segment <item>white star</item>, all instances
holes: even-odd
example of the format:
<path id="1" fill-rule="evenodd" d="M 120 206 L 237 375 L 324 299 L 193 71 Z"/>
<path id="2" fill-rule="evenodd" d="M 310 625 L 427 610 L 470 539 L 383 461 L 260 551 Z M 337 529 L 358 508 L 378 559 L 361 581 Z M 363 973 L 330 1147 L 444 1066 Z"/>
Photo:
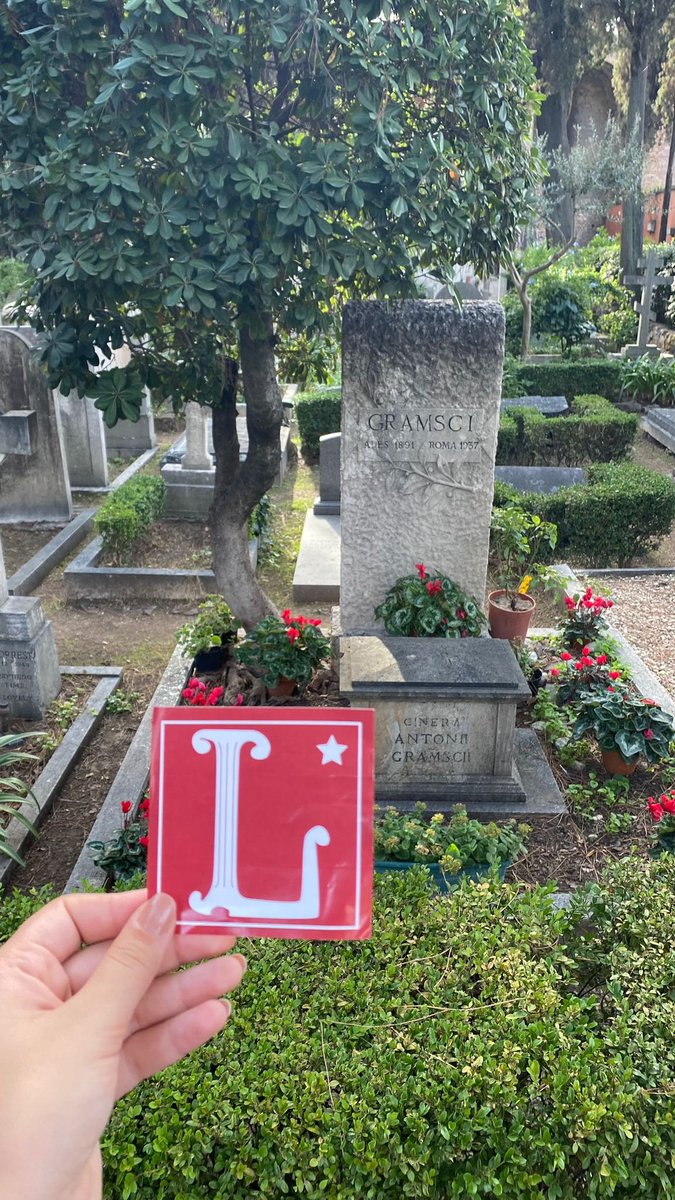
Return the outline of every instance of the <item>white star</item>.
<path id="1" fill-rule="evenodd" d="M 336 737 L 332 734 L 325 744 L 317 744 L 316 748 L 322 752 L 322 766 L 331 763 L 335 763 L 342 766 L 342 756 L 348 747 L 337 742 Z"/>

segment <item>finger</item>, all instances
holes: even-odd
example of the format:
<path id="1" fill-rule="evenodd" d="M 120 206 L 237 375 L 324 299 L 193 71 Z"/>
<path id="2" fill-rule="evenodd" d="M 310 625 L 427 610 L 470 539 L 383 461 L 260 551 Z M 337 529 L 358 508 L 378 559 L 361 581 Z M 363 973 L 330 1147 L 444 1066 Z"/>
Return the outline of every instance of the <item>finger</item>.
<path id="1" fill-rule="evenodd" d="M 235 944 L 236 939 L 232 937 L 177 935 L 172 939 L 167 948 L 158 973 L 164 974 L 189 963 L 220 956 L 232 949 Z M 73 995 L 79 991 L 91 976 L 110 948 L 112 941 L 108 940 L 89 946 L 70 957 L 64 964 Z"/>
<path id="2" fill-rule="evenodd" d="M 103 1052 L 115 1052 L 122 1040 L 126 1037 L 133 1014 L 158 973 L 175 930 L 176 914 L 176 902 L 166 894 L 158 893 L 145 902 L 131 917 L 87 982 L 70 1002 L 75 1010 L 79 1010 L 89 1030 L 95 1032 Z"/>
<path id="3" fill-rule="evenodd" d="M 156 979 L 140 1003 L 132 1020 L 131 1033 L 162 1023 L 184 1011 L 194 1008 L 206 1001 L 221 997 L 238 987 L 245 973 L 246 965 L 242 956 L 235 955 L 202 963 L 188 970 Z"/>
<path id="4" fill-rule="evenodd" d="M 90 894 L 71 894 L 52 901 L 26 921 L 12 939 L 12 946 L 42 946 L 63 963 L 80 949 L 83 943 L 88 944 L 115 939 L 127 922 L 147 898 L 147 890 L 129 892 Z"/>
<path id="5" fill-rule="evenodd" d="M 231 1011 L 229 1001 L 212 999 L 157 1025 L 134 1034 L 127 1041 L 122 1051 L 116 1098 L 123 1096 L 140 1082 L 178 1061 L 186 1055 L 216 1035 L 225 1026 Z"/>

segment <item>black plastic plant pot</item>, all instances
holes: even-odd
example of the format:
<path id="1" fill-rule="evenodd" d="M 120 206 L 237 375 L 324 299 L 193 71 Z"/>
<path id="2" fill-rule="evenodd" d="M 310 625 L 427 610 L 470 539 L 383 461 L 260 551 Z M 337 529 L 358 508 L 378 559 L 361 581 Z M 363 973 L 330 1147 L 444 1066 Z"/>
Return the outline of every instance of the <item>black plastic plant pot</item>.
<path id="1" fill-rule="evenodd" d="M 224 665 L 228 655 L 228 644 L 218 646 L 214 646 L 207 650 L 199 652 L 195 657 L 193 661 L 193 670 L 198 673 L 214 673 L 220 670 Z"/>

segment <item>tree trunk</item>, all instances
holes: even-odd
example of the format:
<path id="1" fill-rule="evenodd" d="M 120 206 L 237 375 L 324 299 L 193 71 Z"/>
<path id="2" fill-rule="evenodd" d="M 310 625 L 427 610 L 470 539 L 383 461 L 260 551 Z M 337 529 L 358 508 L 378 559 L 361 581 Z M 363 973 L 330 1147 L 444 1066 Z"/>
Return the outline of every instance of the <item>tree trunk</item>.
<path id="1" fill-rule="evenodd" d="M 568 123 L 572 102 L 572 88 L 562 88 L 549 94 L 542 105 L 542 110 L 537 120 L 537 130 L 540 135 L 545 137 L 548 150 L 561 149 L 565 155 L 569 154 L 570 146 Z M 550 247 L 561 240 L 568 241 L 572 236 L 574 221 L 573 201 L 569 193 L 561 194 L 552 215 L 555 225 L 546 228 L 547 243 Z M 550 180 L 558 182 L 557 172 L 552 172 Z"/>
<path id="2" fill-rule="evenodd" d="M 638 36 L 632 46 L 627 123 L 627 140 L 642 149 L 644 141 L 647 77 L 649 61 L 647 50 L 642 38 Z M 641 196 L 630 195 L 623 198 L 623 223 L 621 243 L 621 268 L 625 274 L 635 274 L 637 270 L 637 262 L 643 250 L 643 204 Z"/>
<path id="3" fill-rule="evenodd" d="M 671 196 L 673 181 L 673 168 L 675 157 L 675 106 L 674 104 L 669 151 L 664 188 L 664 195 L 659 236 L 659 242 L 665 243 L 668 236 L 668 232 L 671 203 Z"/>
<path id="4" fill-rule="evenodd" d="M 529 281 L 525 281 L 522 287 L 518 289 L 521 302 L 523 309 L 523 324 L 521 346 L 521 357 L 524 361 L 529 353 L 531 336 L 532 316 L 532 302 L 528 286 Z"/>
<path id="5" fill-rule="evenodd" d="M 256 504 L 275 482 L 280 464 L 280 430 L 283 411 L 274 358 L 274 330 L 271 316 L 264 315 L 262 332 L 256 336 L 242 326 L 239 339 L 241 370 L 244 388 L 249 446 L 245 462 L 239 462 L 239 444 L 236 431 L 236 364 L 228 364 L 222 404 L 213 410 L 213 427 L 216 462 L 214 496 L 209 514 L 214 570 L 217 588 L 245 627 L 250 628 L 276 610 L 261 588 L 249 559 L 247 521 Z"/>

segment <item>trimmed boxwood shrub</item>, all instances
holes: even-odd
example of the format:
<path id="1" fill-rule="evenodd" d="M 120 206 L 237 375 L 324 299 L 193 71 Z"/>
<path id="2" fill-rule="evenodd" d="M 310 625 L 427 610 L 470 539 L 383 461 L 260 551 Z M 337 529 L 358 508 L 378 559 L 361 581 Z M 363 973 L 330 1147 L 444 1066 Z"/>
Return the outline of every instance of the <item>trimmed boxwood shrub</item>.
<path id="1" fill-rule="evenodd" d="M 675 481 L 645 467 L 629 463 L 598 464 L 589 467 L 587 484 L 561 489 L 554 494 L 522 493 L 505 484 L 495 484 L 494 504 L 514 504 L 558 525 L 557 559 L 566 548 L 589 566 L 621 566 L 657 547 L 660 541 L 669 534 L 675 517 Z"/>
<path id="2" fill-rule="evenodd" d="M 569 401 L 580 395 L 598 395 L 617 402 L 621 393 L 621 365 L 618 360 L 593 358 L 571 362 L 535 363 L 522 362 L 517 365 L 515 375 L 521 390 L 516 394 L 529 395 L 564 395 Z"/>
<path id="3" fill-rule="evenodd" d="M 526 408 L 510 409 L 503 413 L 500 421 L 496 463 L 514 465 L 554 465 L 577 466 L 590 462 L 618 461 L 626 458 L 630 454 L 638 428 L 638 415 L 619 410 L 602 396 L 577 396 L 571 403 L 571 413 L 565 416 L 551 418 L 545 417 L 538 411 Z"/>
<path id="4" fill-rule="evenodd" d="M 137 476 L 111 494 L 99 509 L 94 522 L 98 534 L 102 537 L 104 554 L 119 563 L 127 558 L 134 544 L 154 520 L 161 515 L 165 499 L 166 487 L 163 479 L 157 476 Z"/>
<path id="5" fill-rule="evenodd" d="M 307 462 L 317 462 L 319 458 L 319 438 L 324 435 L 341 431 L 341 387 L 329 387 L 313 389 L 297 396 L 294 403 L 294 412 L 300 434 L 302 454 Z"/>

